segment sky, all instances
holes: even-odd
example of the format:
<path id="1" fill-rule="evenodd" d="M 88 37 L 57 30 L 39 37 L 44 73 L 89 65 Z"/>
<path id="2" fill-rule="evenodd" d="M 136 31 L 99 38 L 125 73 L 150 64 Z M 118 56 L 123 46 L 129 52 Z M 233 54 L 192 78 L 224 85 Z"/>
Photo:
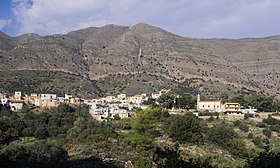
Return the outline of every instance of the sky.
<path id="1" fill-rule="evenodd" d="M 126 26 L 131 26 L 136 24 L 142 22 L 164 29 L 168 31 L 185 37 L 202 38 L 229 38 L 234 39 L 252 37 L 263 37 L 276 35 L 280 35 L 280 0 L 0 0 L 0 31 L 12 36 L 16 36 L 26 33 L 36 33 L 41 35 L 58 34 L 65 33 L 82 28 L 93 27 L 100 27 L 109 24 L 114 24 Z"/>

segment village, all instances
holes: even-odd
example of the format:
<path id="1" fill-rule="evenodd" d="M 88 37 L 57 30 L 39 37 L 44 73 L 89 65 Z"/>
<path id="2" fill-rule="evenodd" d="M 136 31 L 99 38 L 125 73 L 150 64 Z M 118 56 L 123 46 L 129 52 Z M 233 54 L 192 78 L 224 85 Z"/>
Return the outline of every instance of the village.
<path id="1" fill-rule="evenodd" d="M 72 106 L 79 106 L 86 105 L 89 109 L 90 114 L 97 120 L 101 121 L 105 120 L 109 118 L 127 118 L 135 116 L 135 109 L 142 110 L 147 109 L 149 106 L 142 103 L 150 98 L 157 101 L 156 102 L 158 105 L 157 99 L 161 96 L 170 92 L 171 90 L 161 89 L 159 93 L 155 93 L 150 95 L 144 93 L 142 94 L 132 96 L 128 96 L 125 94 L 120 94 L 113 96 L 109 96 L 103 97 L 96 99 L 87 99 L 75 97 L 73 95 L 67 94 L 63 97 L 59 97 L 55 94 L 41 94 L 33 93 L 29 95 L 24 95 L 19 91 L 15 92 L 12 96 L 9 97 L 3 94 L 0 94 L 0 104 L 1 108 L 5 107 L 13 111 L 17 111 L 21 110 L 25 106 L 33 106 L 41 108 L 50 108 L 59 106 L 61 104 L 68 104 Z M 251 108 L 247 109 L 242 108 L 239 103 L 233 102 L 223 102 L 223 100 L 214 99 L 206 100 L 201 100 L 198 93 L 197 100 L 196 109 L 177 109 L 175 108 L 169 109 L 169 113 L 174 114 L 184 114 L 184 112 L 191 112 L 196 115 L 199 115 L 199 112 L 203 112 L 218 113 L 222 119 L 243 119 L 245 114 L 250 114 L 254 117 L 258 109 Z"/>

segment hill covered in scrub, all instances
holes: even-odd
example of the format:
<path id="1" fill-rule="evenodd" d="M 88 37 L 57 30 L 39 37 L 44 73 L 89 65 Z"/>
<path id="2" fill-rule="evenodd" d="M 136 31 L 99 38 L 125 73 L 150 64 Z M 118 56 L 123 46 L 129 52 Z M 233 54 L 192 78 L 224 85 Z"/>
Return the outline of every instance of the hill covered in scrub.
<path id="1" fill-rule="evenodd" d="M 117 118 L 103 122 L 96 121 L 90 115 L 87 109 L 81 108 L 74 108 L 64 104 L 55 108 L 49 109 L 45 109 L 40 113 L 33 113 L 27 108 L 20 112 L 8 113 L 0 115 L 1 130 L 0 139 L 0 162 L 2 167 L 81 167 L 133 167 L 138 168 L 143 167 L 147 168 L 152 167 L 245 167 L 269 167 L 271 168 L 279 166 L 280 156 L 279 139 L 280 121 L 276 119 L 278 113 L 259 121 L 249 117 L 243 120 L 229 121 L 219 119 L 216 115 L 204 120 L 190 113 L 183 115 L 169 115 L 168 112 L 159 107 L 150 108 L 146 110 L 138 111 L 136 118 L 121 119 Z"/>
<path id="2" fill-rule="evenodd" d="M 78 88 L 73 92 L 80 92 L 85 97 L 90 97 L 121 93 L 134 94 L 144 92 L 151 93 L 165 87 L 174 87 L 180 84 L 206 92 L 210 95 L 228 92 L 232 93 L 241 92 L 247 93 L 260 92 L 279 98 L 280 66 L 280 40 L 279 36 L 254 39 L 240 39 L 236 40 L 224 39 L 196 39 L 179 36 L 150 25 L 140 23 L 133 26 L 108 25 L 100 28 L 94 27 L 83 29 L 60 35 L 41 36 L 36 34 L 26 34 L 15 37 L 10 37 L 1 32 L 0 39 L 0 69 L 2 74 L 7 74 L 17 82 L 16 76 L 22 76 L 22 71 L 35 74 L 48 71 L 50 74 L 58 72 L 62 78 L 71 76 L 81 81 L 72 83 Z M 0 87 L 8 93 L 16 90 L 8 87 L 9 83 L 5 77 Z M 42 79 L 34 77 L 35 84 L 40 90 L 44 90 Z M 83 81 L 95 83 L 88 87 L 83 87 Z M 71 87 L 64 87 L 64 91 L 72 92 Z M 55 80 L 46 82 L 50 85 L 56 85 Z M 61 81 L 61 85 L 70 85 L 65 81 Z M 47 91 L 56 91 L 54 88 Z M 29 88 L 29 83 L 25 84 Z"/>

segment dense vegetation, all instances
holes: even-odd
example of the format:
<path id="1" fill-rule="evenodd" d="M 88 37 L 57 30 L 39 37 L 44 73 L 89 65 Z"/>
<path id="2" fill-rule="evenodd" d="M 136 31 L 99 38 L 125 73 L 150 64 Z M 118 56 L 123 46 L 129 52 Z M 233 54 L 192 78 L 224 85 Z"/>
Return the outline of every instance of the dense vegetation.
<path id="1" fill-rule="evenodd" d="M 246 108 L 250 108 L 249 107 L 258 109 L 258 111 L 266 111 L 264 112 L 274 111 L 274 112 L 280 109 L 280 102 L 276 100 L 272 97 L 271 96 L 267 96 L 260 94 L 253 94 L 247 95 L 241 94 L 236 96 L 235 96 L 230 99 L 231 102 L 235 102 L 240 103 L 240 105 Z"/>
<path id="2" fill-rule="evenodd" d="M 270 116 L 261 122 L 251 120 L 233 121 L 225 121 L 215 117 L 210 120 L 203 120 L 190 113 L 183 115 L 170 115 L 167 111 L 160 107 L 155 107 L 137 112 L 137 117 L 132 119 L 121 119 L 117 117 L 106 122 L 99 122 L 93 119 L 86 108 L 74 108 L 64 104 L 56 108 L 48 109 L 41 109 L 40 112 L 32 112 L 27 108 L 19 112 L 12 113 L 8 112 L 0 114 L 0 161 L 1 167 L 120 167 L 124 167 L 125 164 L 130 164 L 136 167 L 249 167 L 278 167 L 280 158 L 280 148 L 279 133 L 280 121 Z"/>

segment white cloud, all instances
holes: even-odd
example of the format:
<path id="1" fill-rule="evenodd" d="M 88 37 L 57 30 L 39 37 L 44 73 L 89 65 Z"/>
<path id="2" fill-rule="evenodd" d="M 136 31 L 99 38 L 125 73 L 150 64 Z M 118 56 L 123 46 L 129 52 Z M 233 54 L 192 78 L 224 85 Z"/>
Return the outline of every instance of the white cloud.
<path id="1" fill-rule="evenodd" d="M 12 20 L 13 19 L 10 19 L 6 20 L 0 20 L 0 29 L 2 29 L 7 26 L 11 24 Z"/>
<path id="2" fill-rule="evenodd" d="M 20 24 L 20 28 L 19 33 L 35 32 L 41 34 L 65 33 L 77 29 L 92 26 L 101 26 L 108 24 L 132 25 L 142 21 L 153 25 L 158 26 L 173 32 L 184 36 L 197 37 L 220 37 L 235 38 L 251 36 L 263 36 L 275 34 L 279 34 L 280 24 L 276 22 L 280 19 L 280 1 L 276 0 L 236 0 L 232 1 L 218 0 L 172 0 L 174 1 L 166 0 L 69 0 L 65 1 L 59 0 L 14 0 L 14 7 L 13 9 L 16 22 Z"/>

